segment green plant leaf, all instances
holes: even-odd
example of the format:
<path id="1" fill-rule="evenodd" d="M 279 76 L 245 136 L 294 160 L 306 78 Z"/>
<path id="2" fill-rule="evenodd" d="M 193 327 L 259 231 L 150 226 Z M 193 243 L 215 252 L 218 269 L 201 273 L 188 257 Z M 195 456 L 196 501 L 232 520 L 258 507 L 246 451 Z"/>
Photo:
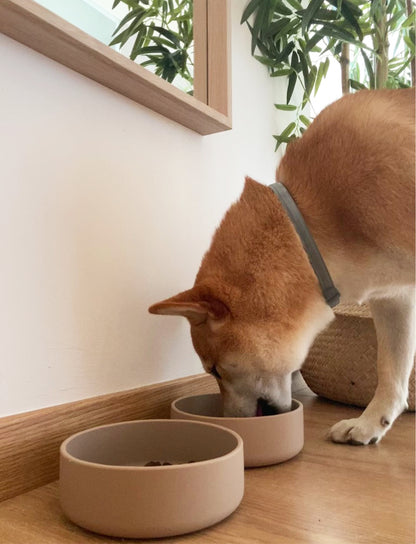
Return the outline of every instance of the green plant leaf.
<path id="1" fill-rule="evenodd" d="M 359 90 L 366 89 L 368 88 L 363 84 L 353 79 L 349 79 L 350 86 L 355 90 Z"/>
<path id="2" fill-rule="evenodd" d="M 138 32 L 133 46 L 130 55 L 131 60 L 135 60 L 140 53 L 141 48 L 143 44 L 144 39 L 146 32 L 146 28 L 143 26 Z"/>
<path id="3" fill-rule="evenodd" d="M 159 26 L 154 26 L 154 29 L 161 34 L 168 38 L 168 40 L 178 47 L 182 46 L 181 45 L 181 39 L 179 35 L 180 34 L 175 33 L 172 31 Z"/>
<path id="4" fill-rule="evenodd" d="M 339 13 L 334 9 L 319 9 L 316 13 L 312 21 L 312 22 L 325 21 L 333 21 L 339 18 Z"/>
<path id="5" fill-rule="evenodd" d="M 311 63 L 310 59 L 308 54 L 305 54 L 302 50 L 298 50 L 298 54 L 300 62 L 301 63 L 304 82 L 307 80 Z"/>
<path id="6" fill-rule="evenodd" d="M 302 103 L 303 107 L 305 106 L 308 101 L 310 101 L 311 92 L 312 92 L 314 86 L 317 73 L 317 69 L 316 66 L 312 66 L 311 70 L 309 71 L 307 80 L 305 82 L 305 89 Z"/>
<path id="7" fill-rule="evenodd" d="M 274 137 L 276 141 L 275 152 L 279 148 L 281 144 L 286 143 L 287 145 L 291 141 L 295 139 L 296 139 L 296 135 L 291 133 L 296 129 L 296 124 L 295 122 L 291 122 L 283 131 L 280 135 L 276 135 L 272 136 Z"/>
<path id="8" fill-rule="evenodd" d="M 334 24 L 328 23 L 323 23 L 320 29 L 318 29 L 317 34 L 323 36 L 335 38 L 345 42 L 354 43 L 358 43 L 361 45 L 355 38 L 353 34 L 342 27 Z"/>
<path id="9" fill-rule="evenodd" d="M 324 77 L 325 66 L 325 62 L 321 62 L 319 65 L 319 66 L 315 83 L 315 88 L 314 95 L 316 96 L 317 93 L 323 77 Z"/>
<path id="10" fill-rule="evenodd" d="M 316 34 L 308 41 L 307 42 L 305 50 L 305 53 L 308 53 L 323 39 L 323 35 L 321 34 Z"/>
<path id="11" fill-rule="evenodd" d="M 289 64 L 289 57 L 291 53 L 295 47 L 295 44 L 292 42 L 287 45 L 279 55 L 275 58 L 276 63 L 281 63 L 283 62 Z"/>
<path id="12" fill-rule="evenodd" d="M 112 34 L 114 36 L 128 21 L 137 16 L 140 16 L 147 12 L 140 7 L 135 9 L 134 9 L 127 14 L 120 22 Z"/>
<path id="13" fill-rule="evenodd" d="M 289 37 L 298 35 L 298 30 L 299 30 L 301 26 L 301 22 L 297 19 L 293 19 L 286 27 L 279 32 L 278 37 L 282 37 L 282 33 L 286 35 L 284 37 L 288 39 Z"/>
<path id="14" fill-rule="evenodd" d="M 274 11 L 280 14 L 285 15 L 292 15 L 293 11 L 286 6 L 285 6 L 283 2 L 279 0 L 275 0 L 275 2 Z"/>
<path id="15" fill-rule="evenodd" d="M 259 34 L 265 20 L 268 14 L 267 10 L 268 6 L 268 2 L 261 2 L 258 7 L 255 18 L 252 30 L 252 36 L 251 51 L 253 56 L 256 47 Z"/>
<path id="16" fill-rule="evenodd" d="M 401 25 L 402 28 L 406 28 L 411 27 L 415 24 L 416 20 L 416 11 L 415 8 L 412 12 Z"/>
<path id="17" fill-rule="evenodd" d="M 307 118 L 307 117 L 303 115 L 299 115 L 299 118 L 303 124 L 307 127 L 309 127 L 311 123 L 311 120 Z"/>
<path id="18" fill-rule="evenodd" d="M 278 136 L 272 136 L 276 139 L 276 143 L 274 151 L 276 152 L 279 148 L 282 143 L 279 138 Z"/>
<path id="19" fill-rule="evenodd" d="M 292 141 L 297 139 L 297 136 L 294 134 L 290 136 L 285 138 L 280 138 L 276 136 L 273 137 L 277 140 L 276 141 L 275 151 L 284 143 L 288 144 Z"/>
<path id="20" fill-rule="evenodd" d="M 414 40 L 411 39 L 410 36 L 405 35 L 403 38 L 408 48 L 412 55 L 413 57 L 415 54 L 415 44 Z"/>
<path id="21" fill-rule="evenodd" d="M 329 57 L 327 57 L 324 64 L 324 70 L 323 77 L 325 78 L 327 75 L 330 64 L 330 60 Z"/>
<path id="22" fill-rule="evenodd" d="M 279 136 L 281 140 L 291 135 L 291 133 L 295 130 L 296 126 L 296 124 L 295 122 L 291 122 L 284 130 Z"/>
<path id="23" fill-rule="evenodd" d="M 157 45 L 163 46 L 169 49 L 177 49 L 177 46 L 170 41 L 163 38 L 159 36 L 153 36 L 153 42 Z"/>
<path id="24" fill-rule="evenodd" d="M 323 0 L 311 0 L 311 1 L 308 6 L 305 10 L 303 14 L 302 21 L 302 32 L 305 33 L 309 26 L 314 16 L 323 3 Z"/>
<path id="25" fill-rule="evenodd" d="M 369 58 L 363 49 L 361 49 L 360 52 L 363 58 L 368 76 L 369 80 L 369 88 L 371 89 L 375 89 L 375 75 L 373 69 L 372 64 Z"/>
<path id="26" fill-rule="evenodd" d="M 295 52 L 297 51 L 293 51 L 292 53 L 291 66 L 292 70 L 298 73 L 301 71 L 302 66 L 297 53 Z"/>
<path id="27" fill-rule="evenodd" d="M 290 4 L 293 8 L 299 12 L 300 11 L 303 9 L 302 4 L 297 0 L 286 0 L 288 4 Z"/>
<path id="28" fill-rule="evenodd" d="M 270 74 L 271 77 L 280 77 L 289 75 L 292 73 L 292 69 L 290 68 L 286 68 L 288 69 L 281 69 L 272 71 Z"/>
<path id="29" fill-rule="evenodd" d="M 286 111 L 296 111 L 297 107 L 298 106 L 286 104 L 274 104 L 275 108 L 279 110 Z"/>
<path id="30" fill-rule="evenodd" d="M 281 17 L 283 18 L 280 18 L 276 21 L 272 23 L 264 33 L 265 38 L 268 38 L 272 36 L 277 37 L 281 32 L 284 27 L 289 24 L 291 20 L 290 19 L 286 17 Z"/>
<path id="31" fill-rule="evenodd" d="M 270 57 L 258 55 L 254 55 L 254 58 L 264 65 L 271 67 L 275 67 L 276 63 L 277 62 L 273 59 L 268 58 Z"/>
<path id="32" fill-rule="evenodd" d="M 142 48 L 141 53 L 143 55 L 145 55 L 149 53 L 157 53 L 164 54 L 168 55 L 170 53 L 168 49 L 162 46 L 148 46 Z"/>
<path id="33" fill-rule="evenodd" d="M 130 37 L 131 33 L 131 30 L 132 29 L 128 28 L 122 32 L 115 37 L 109 44 L 109 46 L 114 46 L 112 45 L 120 44 L 121 48 L 127 41 Z"/>
<path id="34" fill-rule="evenodd" d="M 241 19 L 240 24 L 244 23 L 255 11 L 259 6 L 262 1 L 263 0 L 252 0 L 250 1 L 249 1 L 246 7 L 243 12 Z"/>
<path id="35" fill-rule="evenodd" d="M 412 62 L 413 58 L 411 55 L 404 63 L 400 63 L 396 69 L 392 68 L 392 74 L 389 74 L 396 80 L 399 76 L 409 65 Z M 408 86 L 411 86 L 410 81 Z M 389 65 L 389 69 L 391 69 L 390 64 Z"/>
<path id="36" fill-rule="evenodd" d="M 322 51 L 322 55 L 328 52 L 329 50 L 335 57 L 334 50 L 334 49 L 337 43 L 337 40 L 333 38 L 330 38 L 328 42 L 327 47 Z M 321 39 L 324 39 L 324 36 L 321 36 Z"/>
<path id="37" fill-rule="evenodd" d="M 333 53 L 336 58 L 342 54 L 342 48 L 344 43 L 343 41 L 339 41 L 335 46 L 333 49 Z"/>
<path id="38" fill-rule="evenodd" d="M 297 76 L 296 71 L 289 76 L 288 83 L 286 101 L 288 105 L 290 101 L 293 94 L 297 79 Z"/>
<path id="39" fill-rule="evenodd" d="M 330 0 L 331 4 L 338 8 L 341 13 L 355 31 L 360 40 L 364 39 L 363 38 L 363 32 L 359 23 L 359 19 L 362 14 L 361 10 L 358 7 L 358 11 L 354 12 L 351 8 L 351 4 L 345 1 L 339 2 L 339 4 L 337 0 Z"/>
<path id="40" fill-rule="evenodd" d="M 363 15 L 363 11 L 360 6 L 364 6 L 365 8 L 366 2 L 367 1 L 359 0 L 343 0 L 341 1 L 346 4 L 351 11 L 356 17 L 359 17 Z"/>
<path id="41" fill-rule="evenodd" d="M 403 11 L 399 9 L 394 13 L 393 12 L 392 17 L 389 18 L 387 22 L 388 31 L 390 32 L 395 30 L 397 27 L 399 22 L 400 28 L 403 28 L 402 23 L 403 25 L 403 19 L 405 15 L 404 9 Z"/>

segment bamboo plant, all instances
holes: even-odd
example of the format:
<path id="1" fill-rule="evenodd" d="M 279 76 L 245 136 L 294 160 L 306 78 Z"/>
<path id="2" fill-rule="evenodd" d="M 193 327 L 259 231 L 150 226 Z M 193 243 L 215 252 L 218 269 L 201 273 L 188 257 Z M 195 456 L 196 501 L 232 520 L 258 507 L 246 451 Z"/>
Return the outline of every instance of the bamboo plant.
<path id="1" fill-rule="evenodd" d="M 328 71 L 330 63 L 335 61 L 341 64 L 341 82 L 343 93 L 366 88 L 396 88 L 414 85 L 415 33 L 415 4 L 410 0 L 313 0 L 307 3 L 296 0 L 250 0 L 243 13 L 240 23 L 246 23 L 251 33 L 251 51 L 257 60 L 267 67 L 271 77 L 284 77 L 286 82 L 286 101 L 275 104 L 276 109 L 295 112 L 295 119 L 280 134 L 275 136 L 276 148 L 300 136 L 311 123 L 305 112 L 305 108 L 319 88 Z M 300 85 L 303 91 L 303 99 L 298 103 L 293 103 L 295 85 Z"/>

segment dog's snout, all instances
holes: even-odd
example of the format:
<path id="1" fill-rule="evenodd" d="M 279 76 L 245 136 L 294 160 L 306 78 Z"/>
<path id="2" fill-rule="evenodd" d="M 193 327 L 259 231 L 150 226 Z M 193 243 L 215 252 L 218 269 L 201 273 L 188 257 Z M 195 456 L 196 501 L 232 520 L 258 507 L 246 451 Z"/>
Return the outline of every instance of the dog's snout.
<path id="1" fill-rule="evenodd" d="M 257 408 L 256 415 L 261 416 L 274 415 L 287 412 L 291 410 L 291 405 L 283 404 L 279 404 L 268 400 L 264 398 L 259 398 L 257 401 Z"/>
<path id="2" fill-rule="evenodd" d="M 270 403 L 270 402 L 263 398 L 259 398 L 257 401 L 257 409 L 256 414 L 257 416 L 261 416 L 274 415 L 281 412 L 278 407 Z"/>

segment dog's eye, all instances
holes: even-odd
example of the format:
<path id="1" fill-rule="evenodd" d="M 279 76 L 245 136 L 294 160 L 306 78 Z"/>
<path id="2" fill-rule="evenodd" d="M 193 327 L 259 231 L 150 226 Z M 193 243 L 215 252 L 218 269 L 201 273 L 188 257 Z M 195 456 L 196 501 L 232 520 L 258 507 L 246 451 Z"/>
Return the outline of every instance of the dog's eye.
<path id="1" fill-rule="evenodd" d="M 210 373 L 215 377 L 218 379 L 221 379 L 221 377 L 215 365 L 212 368 Z"/>

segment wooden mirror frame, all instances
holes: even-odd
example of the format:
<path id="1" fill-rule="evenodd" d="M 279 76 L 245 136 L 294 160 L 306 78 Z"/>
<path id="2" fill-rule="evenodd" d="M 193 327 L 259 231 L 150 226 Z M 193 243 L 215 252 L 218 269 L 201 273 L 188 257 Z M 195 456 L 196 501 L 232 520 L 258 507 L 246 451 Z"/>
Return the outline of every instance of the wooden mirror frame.
<path id="1" fill-rule="evenodd" d="M 62 64 L 159 113 L 203 135 L 231 129 L 230 70 L 230 0 L 194 0 L 194 96 L 190 96 L 113 49 L 31 0 L 0 0 L 0 32 Z"/>

